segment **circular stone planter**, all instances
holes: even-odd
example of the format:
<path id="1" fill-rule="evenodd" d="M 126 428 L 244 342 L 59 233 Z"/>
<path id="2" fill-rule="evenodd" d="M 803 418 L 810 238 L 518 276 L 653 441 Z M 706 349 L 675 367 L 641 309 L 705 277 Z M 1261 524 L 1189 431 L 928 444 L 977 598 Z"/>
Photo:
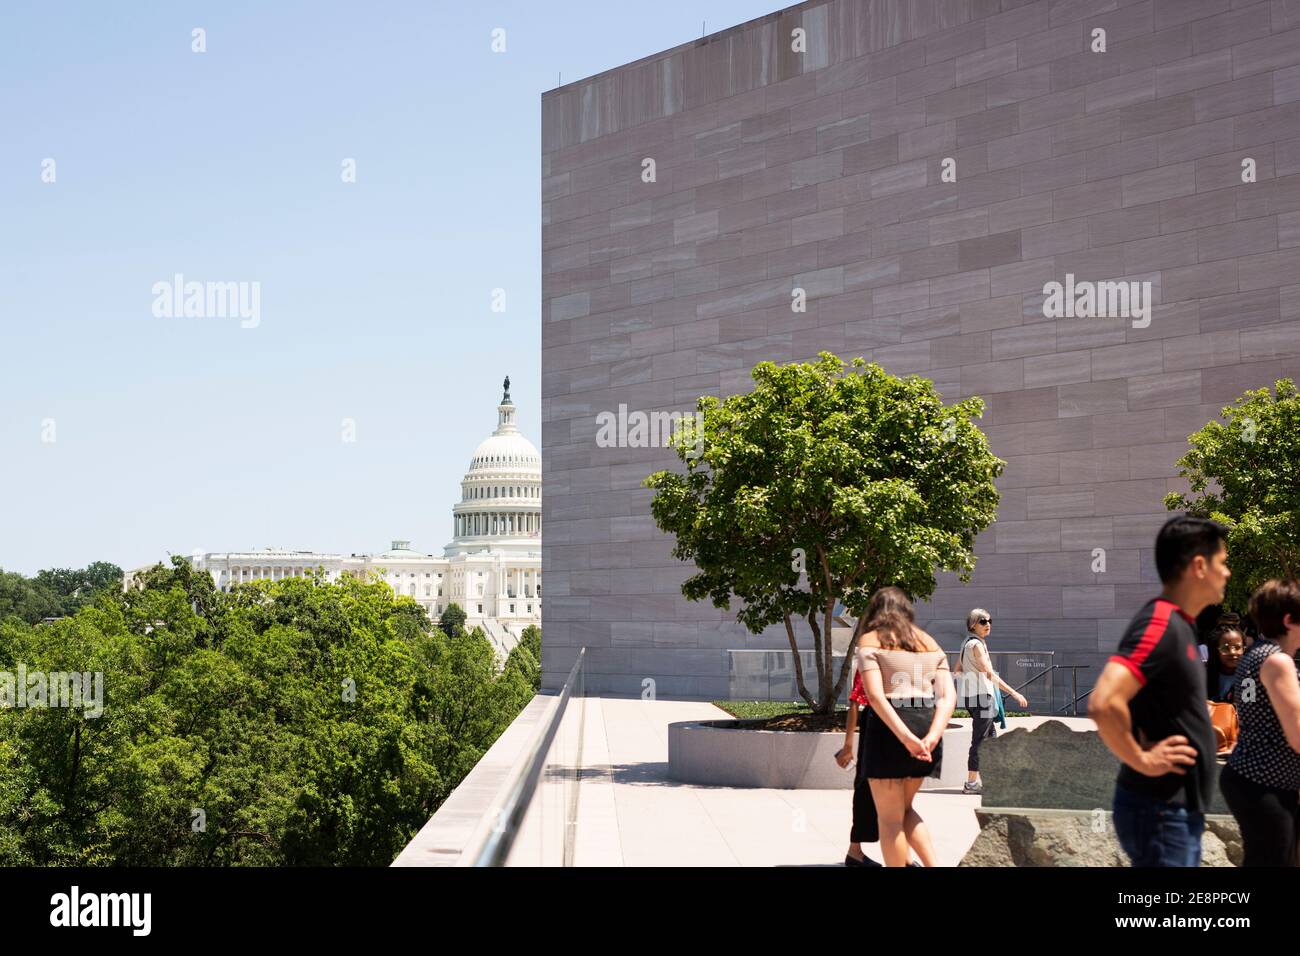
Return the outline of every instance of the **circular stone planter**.
<path id="1" fill-rule="evenodd" d="M 668 743 L 670 779 L 685 783 L 746 788 L 799 789 L 852 789 L 856 765 L 841 770 L 834 757 L 844 742 L 844 732 L 777 731 L 753 729 L 759 721 L 735 719 L 670 723 Z M 927 778 L 922 789 L 960 788 L 966 777 L 966 755 L 970 739 L 970 725 L 952 723 L 944 735 L 944 756 L 940 778 Z"/>

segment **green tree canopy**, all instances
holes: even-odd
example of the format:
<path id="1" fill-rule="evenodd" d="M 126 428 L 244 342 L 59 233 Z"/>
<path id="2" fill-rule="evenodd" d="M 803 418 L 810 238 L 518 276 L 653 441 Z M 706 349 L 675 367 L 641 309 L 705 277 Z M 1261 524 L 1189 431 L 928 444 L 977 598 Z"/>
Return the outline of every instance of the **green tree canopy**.
<path id="1" fill-rule="evenodd" d="M 57 595 L 21 574 L 0 570 L 0 621 L 11 616 L 27 623 L 36 623 L 44 618 L 62 616 L 62 608 Z"/>
<path id="2" fill-rule="evenodd" d="M 931 381 L 917 376 L 895 377 L 874 363 L 855 358 L 848 370 L 838 357 L 824 351 L 815 362 L 781 365 L 763 361 L 751 371 L 756 388 L 744 395 L 699 398 L 703 435 L 687 419 L 673 441 L 686 473 L 659 471 L 644 482 L 656 492 L 650 509 L 659 528 L 675 536 L 674 557 L 694 563 L 698 571 L 681 586 L 690 600 L 710 599 L 718 608 L 729 608 L 733 596 L 743 603 L 736 617 L 753 633 L 782 622 L 790 642 L 800 694 L 817 712 L 828 712 L 842 693 L 850 664 L 848 657 L 832 680 L 832 617 L 837 600 L 860 617 L 876 589 L 893 583 L 918 600 L 933 594 L 935 569 L 954 571 L 967 581 L 974 566 L 973 538 L 993 521 L 999 498 L 993 481 L 1003 467 L 974 421 L 984 410 L 977 396 L 945 406 Z M 815 701 L 805 685 L 794 625 L 795 617 L 805 619 L 811 632 L 820 693 Z"/>
<path id="3" fill-rule="evenodd" d="M 1164 498 L 1167 508 L 1220 521 L 1230 529 L 1228 544 L 1231 571 L 1224 604 L 1244 613 L 1251 593 L 1268 578 L 1300 577 L 1300 397 L 1291 379 L 1279 379 L 1273 387 L 1247 391 L 1221 412 L 1220 420 L 1211 421 L 1187 438 L 1191 449 L 1179 460 L 1180 474 L 1189 482 L 1190 495 L 1172 492 Z"/>
<path id="4" fill-rule="evenodd" d="M 532 656 L 536 660 L 540 663 L 542 650 L 541 643 L 542 631 L 537 625 L 530 625 L 523 630 L 520 638 L 519 645 L 525 648 Z"/>
<path id="5" fill-rule="evenodd" d="M 467 619 L 467 615 L 463 608 L 456 603 L 452 601 L 442 613 L 439 620 L 439 627 L 446 634 L 451 635 L 463 627 Z"/>
<path id="6" fill-rule="evenodd" d="M 519 641 L 510 651 L 504 666 L 505 671 L 518 673 L 527 683 L 535 693 L 540 689 L 541 673 L 541 630 L 535 625 L 529 625 L 522 633 Z"/>
<path id="7" fill-rule="evenodd" d="M 46 588 L 58 597 L 64 614 L 73 614 L 81 607 L 94 602 L 95 597 L 102 591 L 120 589 L 123 581 L 123 573 L 121 568 L 109 562 L 95 562 L 83 569 L 52 569 L 39 571 L 35 580 L 37 584 Z"/>
<path id="8" fill-rule="evenodd" d="M 49 569 L 39 571 L 33 579 L 16 573 L 0 571 L 0 619 L 13 615 L 28 623 L 35 623 L 47 617 L 67 616 L 92 603 L 101 592 L 121 590 L 123 574 L 118 566 L 105 562 L 96 562 L 83 569 Z"/>
<path id="9" fill-rule="evenodd" d="M 98 718 L 68 707 L 0 709 L 0 865 L 387 865 L 533 696 L 522 673 L 498 674 L 492 645 L 477 631 L 448 636 L 433 628 L 419 605 L 380 583 L 314 578 L 253 582 L 222 594 L 208 575 L 175 558 L 171 568 L 156 566 L 129 592 L 107 591 L 72 617 L 37 628 L 11 617 L 0 624 L 0 670 L 102 672 L 105 709 Z"/>

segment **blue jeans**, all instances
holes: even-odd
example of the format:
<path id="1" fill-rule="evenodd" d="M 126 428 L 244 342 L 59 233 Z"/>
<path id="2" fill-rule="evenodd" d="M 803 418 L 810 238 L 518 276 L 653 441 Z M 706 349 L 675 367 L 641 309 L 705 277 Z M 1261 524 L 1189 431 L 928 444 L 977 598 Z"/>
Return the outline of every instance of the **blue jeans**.
<path id="1" fill-rule="evenodd" d="M 1201 840 L 1204 829 L 1204 814 L 1190 811 L 1183 805 L 1150 798 L 1117 785 L 1113 803 L 1113 820 L 1119 842 L 1134 867 L 1199 867 L 1201 860 Z"/>

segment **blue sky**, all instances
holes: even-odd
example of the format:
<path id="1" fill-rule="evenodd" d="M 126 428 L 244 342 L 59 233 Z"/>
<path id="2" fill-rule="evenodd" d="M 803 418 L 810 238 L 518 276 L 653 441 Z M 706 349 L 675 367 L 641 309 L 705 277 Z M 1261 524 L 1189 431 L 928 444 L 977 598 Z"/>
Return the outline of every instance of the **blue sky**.
<path id="1" fill-rule="evenodd" d="M 544 90 L 676 45 L 776 10 L 771 0 L 515 3 L 6 2 L 0 11 L 0 567 L 26 573 L 106 559 L 130 568 L 176 553 L 281 546 L 343 552 L 383 550 L 394 537 L 436 554 L 451 536 L 450 511 L 471 452 L 495 426 L 501 379 L 509 373 L 522 431 L 540 446 L 540 95 Z M 255 328 L 233 317 L 156 318 L 152 286 L 179 273 L 189 280 L 260 282 L 260 316 Z M 206 53 L 190 50 L 195 27 L 206 30 Z M 356 183 L 341 182 L 342 162 L 356 161 Z M 492 289 L 505 289 L 505 312 L 491 311 Z M 495 28 L 505 29 L 506 53 L 490 50 Z M 55 182 L 41 182 L 44 160 L 54 159 Z M 343 442 L 343 419 L 355 422 L 355 442 Z"/>

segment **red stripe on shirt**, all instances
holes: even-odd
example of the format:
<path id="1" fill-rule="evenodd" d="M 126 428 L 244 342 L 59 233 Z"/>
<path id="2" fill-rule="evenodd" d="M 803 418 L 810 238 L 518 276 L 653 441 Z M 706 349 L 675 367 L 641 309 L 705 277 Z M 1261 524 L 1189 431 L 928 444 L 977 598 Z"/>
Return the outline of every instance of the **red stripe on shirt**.
<path id="1" fill-rule="evenodd" d="M 1118 655 L 1113 655 L 1109 660 L 1125 665 L 1139 681 L 1140 685 L 1146 684 L 1146 678 L 1141 671 L 1139 666 L 1135 664 L 1128 658 Z"/>
<path id="2" fill-rule="evenodd" d="M 1147 678 L 1141 671 L 1141 667 L 1166 631 L 1171 611 L 1177 607 L 1168 601 L 1156 600 L 1152 616 L 1141 637 L 1137 646 L 1129 656 L 1115 655 L 1110 659 L 1125 663 L 1143 685 Z"/>

